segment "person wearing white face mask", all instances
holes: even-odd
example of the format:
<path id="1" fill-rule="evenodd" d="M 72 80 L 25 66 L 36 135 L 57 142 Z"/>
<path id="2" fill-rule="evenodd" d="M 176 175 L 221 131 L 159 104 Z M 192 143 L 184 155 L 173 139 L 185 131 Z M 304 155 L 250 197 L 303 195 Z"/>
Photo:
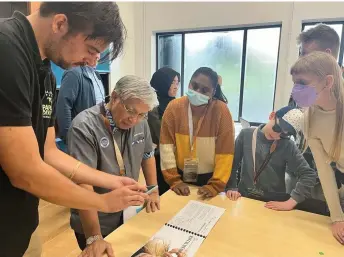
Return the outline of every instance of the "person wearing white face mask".
<path id="1" fill-rule="evenodd" d="M 295 63 L 291 69 L 291 73 L 295 85 L 292 91 L 292 95 L 298 106 L 306 108 L 304 125 L 305 145 L 305 149 L 309 145 L 314 157 L 323 191 L 331 214 L 332 226 L 332 232 L 335 238 L 342 244 L 344 244 L 344 159 L 344 142 L 343 137 L 344 125 L 344 92 L 342 74 L 341 70 L 335 58 L 328 54 L 323 52 L 314 52 L 301 58 Z M 336 163 L 337 172 L 335 173 L 331 166 L 331 162 Z"/>
<path id="2" fill-rule="evenodd" d="M 223 192 L 231 172 L 234 152 L 234 125 L 231 114 L 227 106 L 227 99 L 223 94 L 218 82 L 218 74 L 211 69 L 206 67 L 202 67 L 195 71 L 190 81 L 187 96 L 173 100 L 168 106 L 163 116 L 160 137 L 161 170 L 164 176 L 165 180 L 173 191 L 179 195 L 189 195 L 190 191 L 187 183 L 194 184 L 202 187 L 197 192 L 204 197 L 215 197 L 219 192 Z"/>

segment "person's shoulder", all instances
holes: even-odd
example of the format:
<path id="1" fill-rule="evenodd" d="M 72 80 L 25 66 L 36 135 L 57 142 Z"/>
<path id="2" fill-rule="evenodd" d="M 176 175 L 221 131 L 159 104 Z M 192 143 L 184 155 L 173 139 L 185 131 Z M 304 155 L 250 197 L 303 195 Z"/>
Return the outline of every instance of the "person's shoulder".
<path id="1" fill-rule="evenodd" d="M 230 113 L 229 109 L 227 105 L 227 104 L 220 100 L 216 99 L 214 99 L 213 102 L 214 109 L 219 112 L 224 113 Z"/>
<path id="2" fill-rule="evenodd" d="M 1 47 L 6 47 L 7 45 L 11 49 L 14 47 L 19 47 L 17 46 L 23 47 L 26 41 L 26 37 L 25 33 L 22 28 L 18 23 L 17 19 L 13 16 L 9 18 L 0 19 L 0 37 Z"/>
<path id="3" fill-rule="evenodd" d="M 29 84 L 29 78 L 34 71 L 32 57 L 27 47 L 20 43 L 21 39 L 15 40 L 2 32 L 0 27 L 0 54 L 1 58 L 0 62 L 1 78 L 7 78 L 12 80 L 15 78 L 21 77 L 21 79 L 26 80 Z M 19 86 L 25 86 L 17 84 Z"/>
<path id="4" fill-rule="evenodd" d="M 256 128 L 249 127 L 251 128 L 245 128 L 241 129 L 239 135 L 244 136 L 244 137 L 248 135 L 252 135 L 255 129 Z"/>
<path id="5" fill-rule="evenodd" d="M 232 122 L 233 120 L 232 115 L 227 105 L 227 104 L 220 100 L 216 99 L 215 98 L 212 102 L 211 114 L 216 113 L 217 117 L 222 120 L 226 122 L 224 123 Z"/>
<path id="6" fill-rule="evenodd" d="M 12 58 L 8 60 L 7 58 L 6 60 L 6 62 L 17 59 L 16 57 L 20 56 L 26 53 L 26 51 L 21 51 L 21 45 L 9 35 L 4 33 L 3 32 L 0 27 L 0 52 L 3 58 L 5 56 L 3 55 L 11 55 Z M 5 61 L 4 58 L 2 59 Z"/>
<path id="7" fill-rule="evenodd" d="M 173 100 L 168 104 L 168 108 L 170 109 L 177 110 L 183 109 L 187 106 L 188 102 L 188 100 L 187 96 L 183 96 L 179 98 L 177 98 Z"/>
<path id="8" fill-rule="evenodd" d="M 13 21 L 14 23 L 15 19 L 14 17 L 11 17 L 7 18 L 0 18 L 0 33 L 2 36 L 6 36 L 10 38 L 13 38 L 16 33 L 18 33 L 18 32 L 15 26 L 13 26 Z"/>
<path id="9" fill-rule="evenodd" d="M 63 74 L 63 76 L 64 76 L 68 74 L 73 74 L 77 76 L 81 76 L 79 75 L 82 74 L 82 68 L 79 66 L 75 67 L 73 67 L 69 69 L 66 69 Z"/>
<path id="10" fill-rule="evenodd" d="M 292 139 L 288 138 L 283 138 L 279 140 L 279 142 L 280 146 L 284 149 L 294 150 L 298 150 L 298 148 L 296 144 Z"/>
<path id="11" fill-rule="evenodd" d="M 102 121 L 101 118 L 101 112 L 100 105 L 96 105 L 92 107 L 84 110 L 81 112 L 73 119 L 71 127 L 88 127 L 91 129 L 92 129 L 100 125 L 99 123 Z"/>
<path id="12" fill-rule="evenodd" d="M 145 133 L 150 130 L 149 128 L 148 121 L 146 120 L 142 120 L 142 121 L 135 125 L 132 129 L 132 130 L 134 133 L 135 134 L 141 133 Z"/>
<path id="13" fill-rule="evenodd" d="M 158 107 L 153 108 L 149 113 L 148 111 L 148 123 L 149 123 L 156 120 L 157 119 L 159 119 L 159 114 Z"/>

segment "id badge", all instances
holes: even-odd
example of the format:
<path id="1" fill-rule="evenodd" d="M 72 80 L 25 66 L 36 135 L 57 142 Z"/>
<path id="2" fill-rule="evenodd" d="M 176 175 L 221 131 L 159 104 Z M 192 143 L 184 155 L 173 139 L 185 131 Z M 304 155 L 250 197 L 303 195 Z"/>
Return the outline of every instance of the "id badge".
<path id="1" fill-rule="evenodd" d="M 184 168 L 183 177 L 183 181 L 189 183 L 195 183 L 197 182 L 198 172 L 198 166 L 199 162 L 198 159 L 190 158 L 186 158 L 184 161 Z"/>

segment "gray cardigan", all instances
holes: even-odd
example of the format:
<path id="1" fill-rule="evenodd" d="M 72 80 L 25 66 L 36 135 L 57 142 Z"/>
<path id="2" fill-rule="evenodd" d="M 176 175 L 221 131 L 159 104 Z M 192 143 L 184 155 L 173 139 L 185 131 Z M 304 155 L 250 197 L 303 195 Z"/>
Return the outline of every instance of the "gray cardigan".
<path id="1" fill-rule="evenodd" d="M 278 141 L 277 147 L 270 160 L 260 176 L 256 186 L 263 191 L 272 192 L 286 192 L 285 177 L 286 172 L 293 174 L 297 179 L 296 187 L 291 191 L 291 197 L 299 203 L 310 197 L 312 188 L 315 187 L 317 175 L 315 171 L 311 169 L 301 153 L 293 141 L 288 139 L 282 139 Z M 252 145 L 252 140 L 253 128 L 242 129 L 235 142 L 235 152 L 231 175 L 225 190 L 238 190 L 244 197 L 248 189 L 253 187 L 253 168 Z M 264 134 L 260 129 L 264 126 L 260 126 L 257 136 L 256 157 L 256 170 L 261 165 L 270 149 L 270 147 L 273 141 L 267 140 Z M 237 173 L 240 172 L 240 181 L 237 181 Z M 241 166 L 241 171 L 237 169 Z"/>
<path id="2" fill-rule="evenodd" d="M 76 67 L 65 71 L 62 78 L 61 85 L 58 96 L 56 109 L 57 121 L 59 129 L 59 136 L 66 144 L 66 137 L 70 126 L 72 121 L 78 114 L 84 110 L 96 105 L 95 93 L 92 81 L 89 77 L 87 73 L 86 67 Z M 95 71 L 96 76 L 101 80 L 100 75 Z"/>

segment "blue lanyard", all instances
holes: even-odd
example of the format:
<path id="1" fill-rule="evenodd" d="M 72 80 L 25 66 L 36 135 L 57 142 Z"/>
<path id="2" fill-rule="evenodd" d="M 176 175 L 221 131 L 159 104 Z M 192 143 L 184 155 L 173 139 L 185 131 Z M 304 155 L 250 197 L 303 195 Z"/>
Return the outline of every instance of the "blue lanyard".
<path id="1" fill-rule="evenodd" d="M 109 121 L 112 133 L 113 131 L 113 134 L 116 130 L 117 132 L 117 128 L 114 121 L 110 111 L 107 107 L 105 102 L 104 105 L 106 117 Z"/>

